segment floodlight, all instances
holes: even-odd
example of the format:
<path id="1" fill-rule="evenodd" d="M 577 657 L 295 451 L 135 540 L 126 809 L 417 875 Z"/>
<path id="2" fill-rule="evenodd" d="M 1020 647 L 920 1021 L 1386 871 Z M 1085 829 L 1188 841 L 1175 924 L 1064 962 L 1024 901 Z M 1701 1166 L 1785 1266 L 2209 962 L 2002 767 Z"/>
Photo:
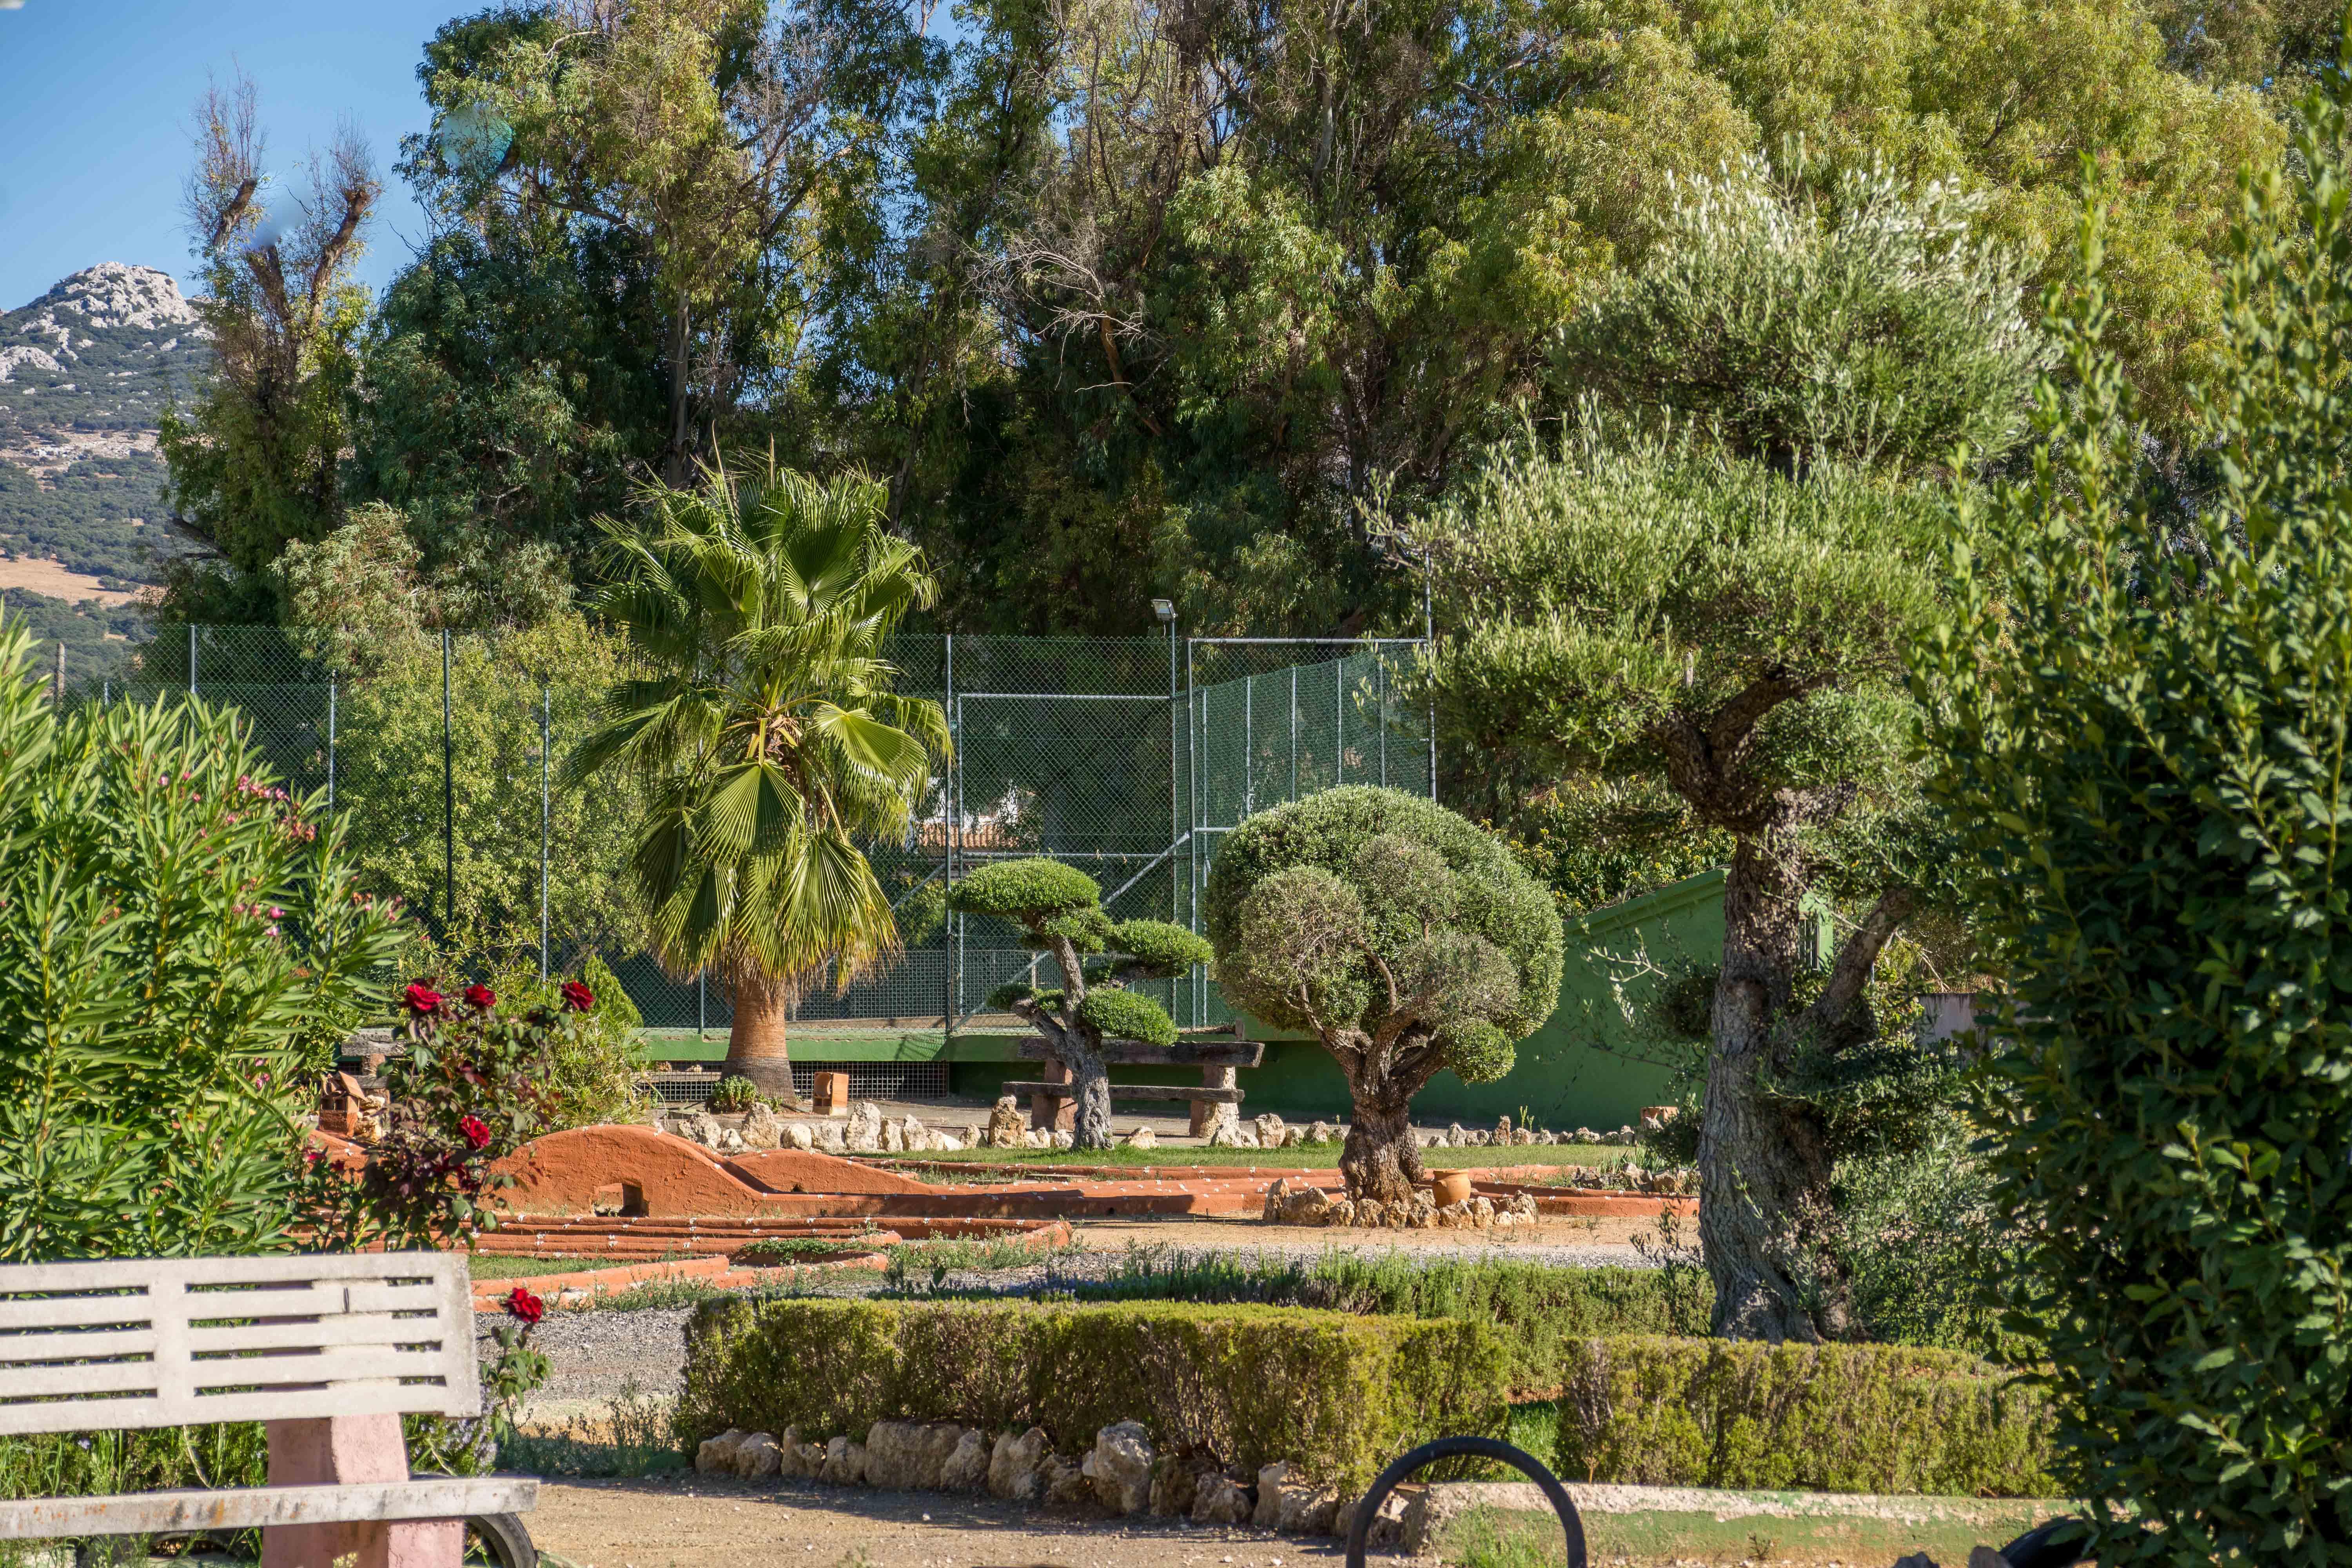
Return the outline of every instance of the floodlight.
<path id="1" fill-rule="evenodd" d="M 1151 601 L 1152 610 L 1158 621 L 1164 625 L 1172 625 L 1177 617 L 1172 601 L 1165 598 L 1156 598 Z"/>

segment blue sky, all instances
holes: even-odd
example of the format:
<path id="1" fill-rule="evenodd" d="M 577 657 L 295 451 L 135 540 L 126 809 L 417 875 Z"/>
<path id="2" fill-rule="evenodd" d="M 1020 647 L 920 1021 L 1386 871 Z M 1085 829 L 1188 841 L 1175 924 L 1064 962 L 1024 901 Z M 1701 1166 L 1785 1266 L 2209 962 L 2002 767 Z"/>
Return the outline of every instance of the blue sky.
<path id="1" fill-rule="evenodd" d="M 370 138 L 387 184 L 361 277 L 381 288 L 424 230 L 421 216 L 390 170 L 400 137 L 430 122 L 414 75 L 423 43 L 446 18 L 482 8 L 489 0 L 211 0 L 204 5 L 142 0 L 0 0 L 0 310 L 22 306 L 69 272 L 108 259 L 171 270 L 188 288 L 192 264 L 178 207 L 190 154 L 186 121 L 210 69 L 226 78 L 240 64 L 257 81 L 272 166 L 283 172 L 328 142 L 346 117 Z"/>

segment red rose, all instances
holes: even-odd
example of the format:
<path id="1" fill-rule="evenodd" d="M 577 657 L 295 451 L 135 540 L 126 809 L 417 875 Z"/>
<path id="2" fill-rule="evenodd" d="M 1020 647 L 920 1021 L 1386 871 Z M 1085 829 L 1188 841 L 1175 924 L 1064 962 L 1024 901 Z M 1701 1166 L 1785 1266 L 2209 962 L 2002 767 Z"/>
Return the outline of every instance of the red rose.
<path id="1" fill-rule="evenodd" d="M 485 1148 L 490 1140 L 491 1134 L 489 1128 L 479 1118 L 469 1113 L 462 1118 L 459 1123 L 459 1131 L 472 1148 L 478 1150 Z"/>
<path id="2" fill-rule="evenodd" d="M 544 1305 L 541 1300 L 519 1284 L 514 1288 L 504 1300 L 505 1310 L 523 1323 L 536 1325 L 544 1314 Z"/>
<path id="3" fill-rule="evenodd" d="M 488 1010 L 496 1005 L 496 995 L 491 989 L 478 983 L 469 986 L 464 994 L 466 1001 L 477 1009 Z"/>
<path id="4" fill-rule="evenodd" d="M 568 1011 L 587 1012 L 593 1007 L 594 999 L 589 988 L 578 981 L 566 981 L 561 988 L 564 1005 Z"/>
<path id="5" fill-rule="evenodd" d="M 407 986 L 405 992 L 405 1003 L 411 1011 L 420 1016 L 436 1015 L 443 1006 L 443 996 L 420 982 Z"/>

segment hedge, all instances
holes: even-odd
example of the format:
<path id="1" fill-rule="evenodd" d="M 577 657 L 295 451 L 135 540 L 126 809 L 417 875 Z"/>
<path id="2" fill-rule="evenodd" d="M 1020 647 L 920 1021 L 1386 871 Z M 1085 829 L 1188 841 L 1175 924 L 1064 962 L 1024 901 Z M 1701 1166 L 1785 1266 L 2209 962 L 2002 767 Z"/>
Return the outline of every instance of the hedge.
<path id="1" fill-rule="evenodd" d="M 1563 1479 L 1750 1489 L 2036 1497 L 2063 1495 L 2051 1475 L 2053 1415 L 2040 1393 L 1962 1353 L 1878 1345 L 1807 1345 L 1647 1337 L 1585 1341 L 1565 1362 L 1554 1464 Z"/>
<path id="2" fill-rule="evenodd" d="M 1496 1337 L 1481 1324 L 1363 1316 L 1287 1308 L 1143 1303 L 1109 1305 L 737 1300 L 706 1302 L 689 1321 L 678 1431 L 689 1443 L 729 1428 L 861 1437 L 876 1419 L 950 1420 L 992 1431 L 1040 1426 L 1066 1455 L 1089 1447 L 1101 1426 L 1139 1419 L 1163 1451 L 1191 1447 L 1247 1468 L 1286 1458 L 1321 1479 L 1359 1489 L 1403 1449 L 1443 1434 L 1501 1435 L 1507 1421 L 1505 1356 Z"/>

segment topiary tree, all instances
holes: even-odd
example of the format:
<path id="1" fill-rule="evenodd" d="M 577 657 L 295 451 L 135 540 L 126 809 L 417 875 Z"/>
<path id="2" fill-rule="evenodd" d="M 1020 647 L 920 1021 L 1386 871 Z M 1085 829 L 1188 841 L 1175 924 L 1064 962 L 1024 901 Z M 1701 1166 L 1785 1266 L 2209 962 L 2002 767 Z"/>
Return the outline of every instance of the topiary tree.
<path id="1" fill-rule="evenodd" d="M 1110 1099 L 1102 1047 L 1107 1039 L 1128 1039 L 1153 1046 L 1173 1046 L 1179 1036 L 1174 1021 L 1157 1003 L 1126 988 L 1135 979 L 1171 979 L 1211 959 L 1210 944 L 1180 926 L 1152 920 L 1113 921 L 1101 908 L 1099 884 L 1083 872 L 1047 858 L 1024 858 L 987 865 L 952 886 L 947 900 L 954 910 L 999 918 L 1019 927 L 1025 945 L 1052 954 L 1062 974 L 1062 987 L 1041 989 L 1019 983 L 999 987 L 988 1000 L 1031 1023 L 1073 1075 L 1075 1147 L 1105 1148 L 1110 1146 Z"/>
<path id="2" fill-rule="evenodd" d="M 1339 1063 L 1349 1084 L 1354 1110 L 1340 1163 L 1350 1196 L 1405 1202 L 1423 1175 L 1410 1126 L 1411 1098 L 1441 1069 L 1475 1083 L 1499 1079 L 1513 1066 L 1515 1043 L 1542 1024 L 1557 1003 L 1563 952 L 1562 929 L 1549 894 L 1489 831 L 1427 799 L 1378 787 L 1344 786 L 1247 818 L 1218 851 L 1207 885 L 1206 924 L 1227 998 L 1276 1026 L 1310 1029 Z"/>
<path id="3" fill-rule="evenodd" d="M 1974 511 L 1954 557 L 1957 610 L 1922 649 L 1923 676 L 1951 696 L 1930 745 L 1942 763 L 1932 784 L 1965 844 L 1975 908 L 1996 946 L 2005 996 L 1990 1035 L 2006 1047 L 1985 1096 L 1996 1196 L 2025 1257 L 2004 1279 L 2021 1321 L 2042 1329 L 2059 1428 L 2098 1521 L 2088 1552 L 2101 1563 L 2335 1565 L 2352 1562 L 2352 876 L 2344 831 L 2352 816 L 2352 497 L 2344 485 L 2352 430 L 2343 347 L 2352 337 L 2351 48 L 2302 107 L 2292 184 L 2276 173 L 2251 181 L 2219 375 L 2199 396 L 2224 483 L 2193 515 L 2154 489 L 2133 459 L 2142 433 L 2110 344 L 2096 227 L 2085 235 L 2086 289 L 2069 331 L 2070 375 L 2042 392 L 2051 436 L 2028 479 Z"/>

